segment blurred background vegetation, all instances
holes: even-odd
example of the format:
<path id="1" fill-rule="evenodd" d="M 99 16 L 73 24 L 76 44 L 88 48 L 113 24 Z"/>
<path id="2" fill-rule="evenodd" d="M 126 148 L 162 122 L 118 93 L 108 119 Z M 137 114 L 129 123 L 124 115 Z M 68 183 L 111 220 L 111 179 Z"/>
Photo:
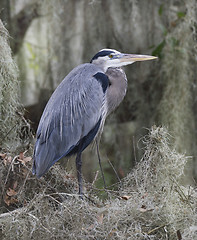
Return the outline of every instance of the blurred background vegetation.
<path id="1" fill-rule="evenodd" d="M 26 148 L 29 144 L 27 137 L 30 131 L 26 119 L 31 120 L 31 127 L 35 133 L 41 115 L 45 105 L 54 90 L 66 75 L 76 66 L 85 62 L 89 62 L 94 54 L 103 48 L 113 48 L 124 53 L 152 54 L 158 56 L 160 60 L 152 62 L 136 63 L 125 68 L 128 80 L 128 91 L 126 97 L 120 106 L 107 120 L 101 143 L 101 153 L 105 174 L 109 185 L 117 180 L 109 161 L 113 164 L 119 176 L 123 178 L 140 158 L 142 153 L 140 140 L 148 128 L 155 124 L 165 126 L 174 137 L 173 143 L 177 151 L 193 157 L 187 167 L 184 182 L 192 184 L 197 177 L 197 93 L 196 78 L 197 70 L 196 66 L 197 52 L 197 0 L 155 0 L 151 1 L 135 0 L 16 0 L 0 0 L 0 17 L 2 21 L 0 25 L 0 48 L 0 72 L 1 76 L 0 87 L 0 139 L 1 149 Z M 83 170 L 86 180 L 93 181 L 98 164 L 96 153 L 90 149 L 85 152 L 83 159 Z M 11 60 L 11 50 L 15 60 Z M 24 105 L 24 110 L 20 107 L 20 103 Z"/>

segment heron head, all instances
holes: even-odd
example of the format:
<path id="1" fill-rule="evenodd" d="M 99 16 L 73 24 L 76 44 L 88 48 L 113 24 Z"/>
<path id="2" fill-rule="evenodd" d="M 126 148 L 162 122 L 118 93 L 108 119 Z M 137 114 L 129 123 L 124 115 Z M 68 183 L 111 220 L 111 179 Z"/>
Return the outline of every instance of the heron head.
<path id="1" fill-rule="evenodd" d="M 119 52 L 113 49 L 102 49 L 92 58 L 91 63 L 95 64 L 99 66 L 106 72 L 109 67 L 120 67 L 128 65 L 133 63 L 137 61 L 143 61 L 155 59 L 158 57 L 146 55 L 131 54 L 127 54 Z"/>

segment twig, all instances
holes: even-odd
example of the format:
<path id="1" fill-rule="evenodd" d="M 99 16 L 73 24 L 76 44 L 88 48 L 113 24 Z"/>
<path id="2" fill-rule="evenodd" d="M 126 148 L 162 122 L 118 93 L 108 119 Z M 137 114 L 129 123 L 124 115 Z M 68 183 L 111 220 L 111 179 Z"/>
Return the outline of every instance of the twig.
<path id="1" fill-rule="evenodd" d="M 119 191 L 112 190 L 103 188 L 104 189 L 98 189 L 100 188 L 93 187 L 94 190 L 101 191 L 105 191 L 109 193 L 109 192 L 112 193 L 119 194 Z"/>
<path id="2" fill-rule="evenodd" d="M 58 203 L 65 207 L 67 209 L 64 205 L 61 204 L 63 203 L 61 203 L 54 198 L 50 196 L 53 195 L 64 195 L 78 198 L 79 196 L 79 194 L 74 194 L 64 193 L 60 193 L 56 192 L 58 193 L 53 193 L 45 195 L 46 196 L 50 197 Z M 84 194 L 82 195 L 92 203 L 95 205 L 99 205 L 96 203 L 89 197 Z"/>
<path id="3" fill-rule="evenodd" d="M 21 208 L 22 209 L 17 209 L 10 212 L 8 212 L 0 214 L 0 218 L 10 217 L 14 214 L 20 214 L 18 213 L 22 212 L 23 209 Z"/>
<path id="4" fill-rule="evenodd" d="M 112 168 L 116 176 L 118 181 L 119 181 L 119 182 L 122 187 L 122 184 L 121 179 L 120 179 L 116 170 L 110 160 L 108 158 L 108 161 Z"/>
<path id="5" fill-rule="evenodd" d="M 17 125 L 16 123 L 15 125 L 8 130 L 6 134 L 2 136 L 2 140 L 3 142 L 6 138 L 12 131 Z"/>
<path id="6" fill-rule="evenodd" d="M 135 165 L 137 162 L 136 149 L 135 140 L 135 136 L 133 136 L 133 145 L 134 157 Z"/>
<path id="7" fill-rule="evenodd" d="M 69 209 L 63 204 L 53 197 L 51 195 L 53 194 L 46 194 L 48 195 L 44 195 L 44 197 L 49 197 L 50 198 L 57 203 L 62 206 L 70 213 L 71 213 Z M 56 193 L 56 195 L 57 195 L 57 194 Z"/>
<path id="8" fill-rule="evenodd" d="M 30 171 L 27 173 L 22 186 L 21 186 L 19 191 L 18 192 L 18 196 L 20 192 L 21 193 L 23 189 L 25 186 L 25 185 L 30 173 Z"/>
<path id="9" fill-rule="evenodd" d="M 79 197 L 79 194 L 75 194 L 65 193 L 60 192 L 62 193 L 56 192 L 54 193 L 48 194 L 51 195 L 64 195 L 74 197 Z M 46 196 L 47 196 L 47 195 L 46 194 Z"/>
<path id="10" fill-rule="evenodd" d="M 18 155 L 16 155 L 12 160 L 11 164 L 10 164 L 6 178 L 2 189 L 2 197 L 3 195 L 5 190 L 5 186 L 8 180 L 9 174 L 11 170 L 12 166 L 13 165 L 15 160 L 20 156 Z"/>
<path id="11" fill-rule="evenodd" d="M 42 224 L 40 220 L 36 217 L 30 213 L 28 213 L 29 216 L 33 218 L 37 221 L 38 221 L 42 228 L 44 229 L 51 234 L 52 234 L 52 232 Z"/>
<path id="12" fill-rule="evenodd" d="M 163 224 L 162 225 L 155 228 L 151 230 L 147 233 L 149 235 L 158 230 L 165 227 L 170 225 L 174 223 L 175 222 L 172 222 Z M 174 221 L 177 223 L 182 221 L 184 219 L 179 219 L 181 220 Z"/>
<path id="13" fill-rule="evenodd" d="M 93 186 L 95 183 L 98 177 L 99 170 L 98 172 L 97 170 L 93 181 L 91 185 L 93 188 Z"/>
<path id="14" fill-rule="evenodd" d="M 170 225 L 172 223 L 166 223 L 168 224 L 164 224 L 155 228 L 151 230 L 147 233 L 149 235 L 158 230 L 165 227 L 166 226 Z"/>
<path id="15" fill-rule="evenodd" d="M 176 182 L 174 178 L 170 178 L 172 182 L 174 182 L 176 185 L 177 189 L 175 188 L 176 191 L 179 195 L 182 201 L 187 203 L 191 209 L 192 211 L 193 209 L 193 208 L 188 198 L 180 187 L 178 183 Z"/>

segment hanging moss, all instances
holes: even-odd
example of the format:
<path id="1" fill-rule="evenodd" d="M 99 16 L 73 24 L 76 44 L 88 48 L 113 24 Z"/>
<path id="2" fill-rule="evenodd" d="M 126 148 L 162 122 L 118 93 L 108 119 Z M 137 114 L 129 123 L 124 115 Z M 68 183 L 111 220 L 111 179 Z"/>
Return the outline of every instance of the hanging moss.
<path id="1" fill-rule="evenodd" d="M 191 63 L 195 61 L 194 56 L 194 34 L 193 30 L 196 22 L 196 2 L 192 0 L 190 1 L 185 1 L 185 13 L 177 12 L 176 20 L 171 27 L 165 38 L 165 46 L 163 47 L 162 54 L 160 74 L 160 81 L 162 81 L 163 89 L 161 93 L 161 99 L 158 105 L 157 104 L 156 119 L 157 123 L 167 125 L 170 132 L 175 136 L 174 140 L 174 144 L 178 152 L 186 153 L 193 156 L 197 154 L 196 148 L 195 117 L 195 112 L 193 108 L 193 88 L 195 81 L 195 77 L 193 73 L 193 69 Z M 193 180 L 191 173 L 194 165 L 191 160 L 187 167 L 186 182 L 191 184 Z"/>
<path id="2" fill-rule="evenodd" d="M 14 151 L 18 147 L 20 142 L 20 138 L 23 134 L 23 126 L 27 124 L 24 119 L 22 115 L 23 111 L 19 101 L 20 92 L 18 78 L 18 69 L 15 62 L 12 57 L 11 50 L 8 41 L 9 35 L 0 19 L 0 148 L 6 149 L 10 151 Z"/>
<path id="3" fill-rule="evenodd" d="M 177 137 L 174 140 L 178 151 L 185 152 L 185 151 L 189 154 L 194 154 L 193 150 L 195 137 L 194 132 L 195 127 L 194 120 L 194 115 L 192 105 L 192 86 L 194 81 L 194 77 L 191 65 L 191 60 L 193 60 L 193 50 L 194 42 L 192 29 L 195 21 L 195 1 L 185 1 L 187 14 L 181 15 L 183 19 L 167 34 L 165 41 L 165 46 L 163 50 L 163 56 L 161 68 L 161 78 L 164 84 L 164 87 L 161 101 L 158 107 L 159 121 L 166 126 L 168 126 L 170 131 Z M 178 11 L 178 17 L 180 14 Z"/>
<path id="4" fill-rule="evenodd" d="M 65 173 L 57 163 L 41 180 L 33 178 L 28 170 L 30 163 L 23 159 L 25 164 L 18 163 L 14 165 L 14 170 L 3 177 L 8 179 L 12 176 L 18 184 L 9 187 L 7 184 L 4 194 L 9 195 L 5 200 L 8 204 L 15 206 L 15 210 L 6 212 L 0 214 L 0 224 L 2 232 L 0 234 L 1 239 L 110 239 L 151 240 L 166 239 L 173 240 L 182 239 L 187 240 L 196 239 L 197 229 L 197 209 L 196 204 L 197 192 L 194 188 L 181 186 L 181 179 L 184 169 L 189 158 L 182 154 L 177 153 L 172 145 L 173 139 L 169 134 L 166 128 L 154 126 L 141 140 L 144 145 L 144 153 L 143 157 L 133 170 L 122 182 L 122 187 L 115 191 L 108 191 L 108 198 L 102 202 L 98 197 L 98 189 L 95 189 L 94 183 L 89 185 L 85 184 L 86 190 L 85 197 L 83 201 L 75 194 L 77 183 L 72 177 Z M 2 165 L 0 168 L 9 168 L 9 162 L 7 166 Z M 18 157 L 15 162 L 19 161 L 21 157 Z"/>

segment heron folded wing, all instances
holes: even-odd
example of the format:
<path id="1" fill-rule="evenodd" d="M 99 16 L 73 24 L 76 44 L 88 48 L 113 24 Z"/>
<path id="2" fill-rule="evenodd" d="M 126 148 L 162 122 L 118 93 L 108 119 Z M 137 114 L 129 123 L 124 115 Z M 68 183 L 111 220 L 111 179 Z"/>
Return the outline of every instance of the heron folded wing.
<path id="1" fill-rule="evenodd" d="M 62 156 L 56 155 L 57 150 L 53 140 L 49 138 L 49 142 L 52 141 L 51 143 L 47 143 L 48 144 L 51 146 L 48 150 L 47 152 L 43 151 L 42 151 L 38 154 L 40 159 L 54 159 L 53 162 L 38 161 L 34 161 L 33 170 L 33 174 L 35 174 L 39 177 L 40 177 L 46 173 L 52 165 L 63 157 L 68 156 L 75 154 L 80 151 L 81 152 L 90 144 L 95 137 L 99 129 L 101 122 L 101 117 L 93 129 L 85 136 L 81 139 L 79 141 L 76 145 L 71 146 Z M 40 144 L 39 139 L 39 137 L 35 145 L 39 145 Z M 53 134 L 53 138 L 56 138 L 55 135 L 56 134 Z M 41 145 L 44 144 L 46 143 L 42 143 L 41 144 Z"/>
<path id="2" fill-rule="evenodd" d="M 99 81 L 98 81 L 93 77 L 97 72 L 101 72 L 100 69 L 92 64 L 83 64 L 74 69 L 67 76 L 61 83 L 55 91 L 47 104 L 40 121 L 37 133 L 37 140 L 35 145 L 34 158 L 34 163 L 33 172 L 40 177 L 57 161 L 64 156 L 73 154 L 78 151 L 80 145 L 80 151 L 83 151 L 95 137 L 99 129 L 102 120 L 102 116 L 104 96 L 103 88 Z"/>

